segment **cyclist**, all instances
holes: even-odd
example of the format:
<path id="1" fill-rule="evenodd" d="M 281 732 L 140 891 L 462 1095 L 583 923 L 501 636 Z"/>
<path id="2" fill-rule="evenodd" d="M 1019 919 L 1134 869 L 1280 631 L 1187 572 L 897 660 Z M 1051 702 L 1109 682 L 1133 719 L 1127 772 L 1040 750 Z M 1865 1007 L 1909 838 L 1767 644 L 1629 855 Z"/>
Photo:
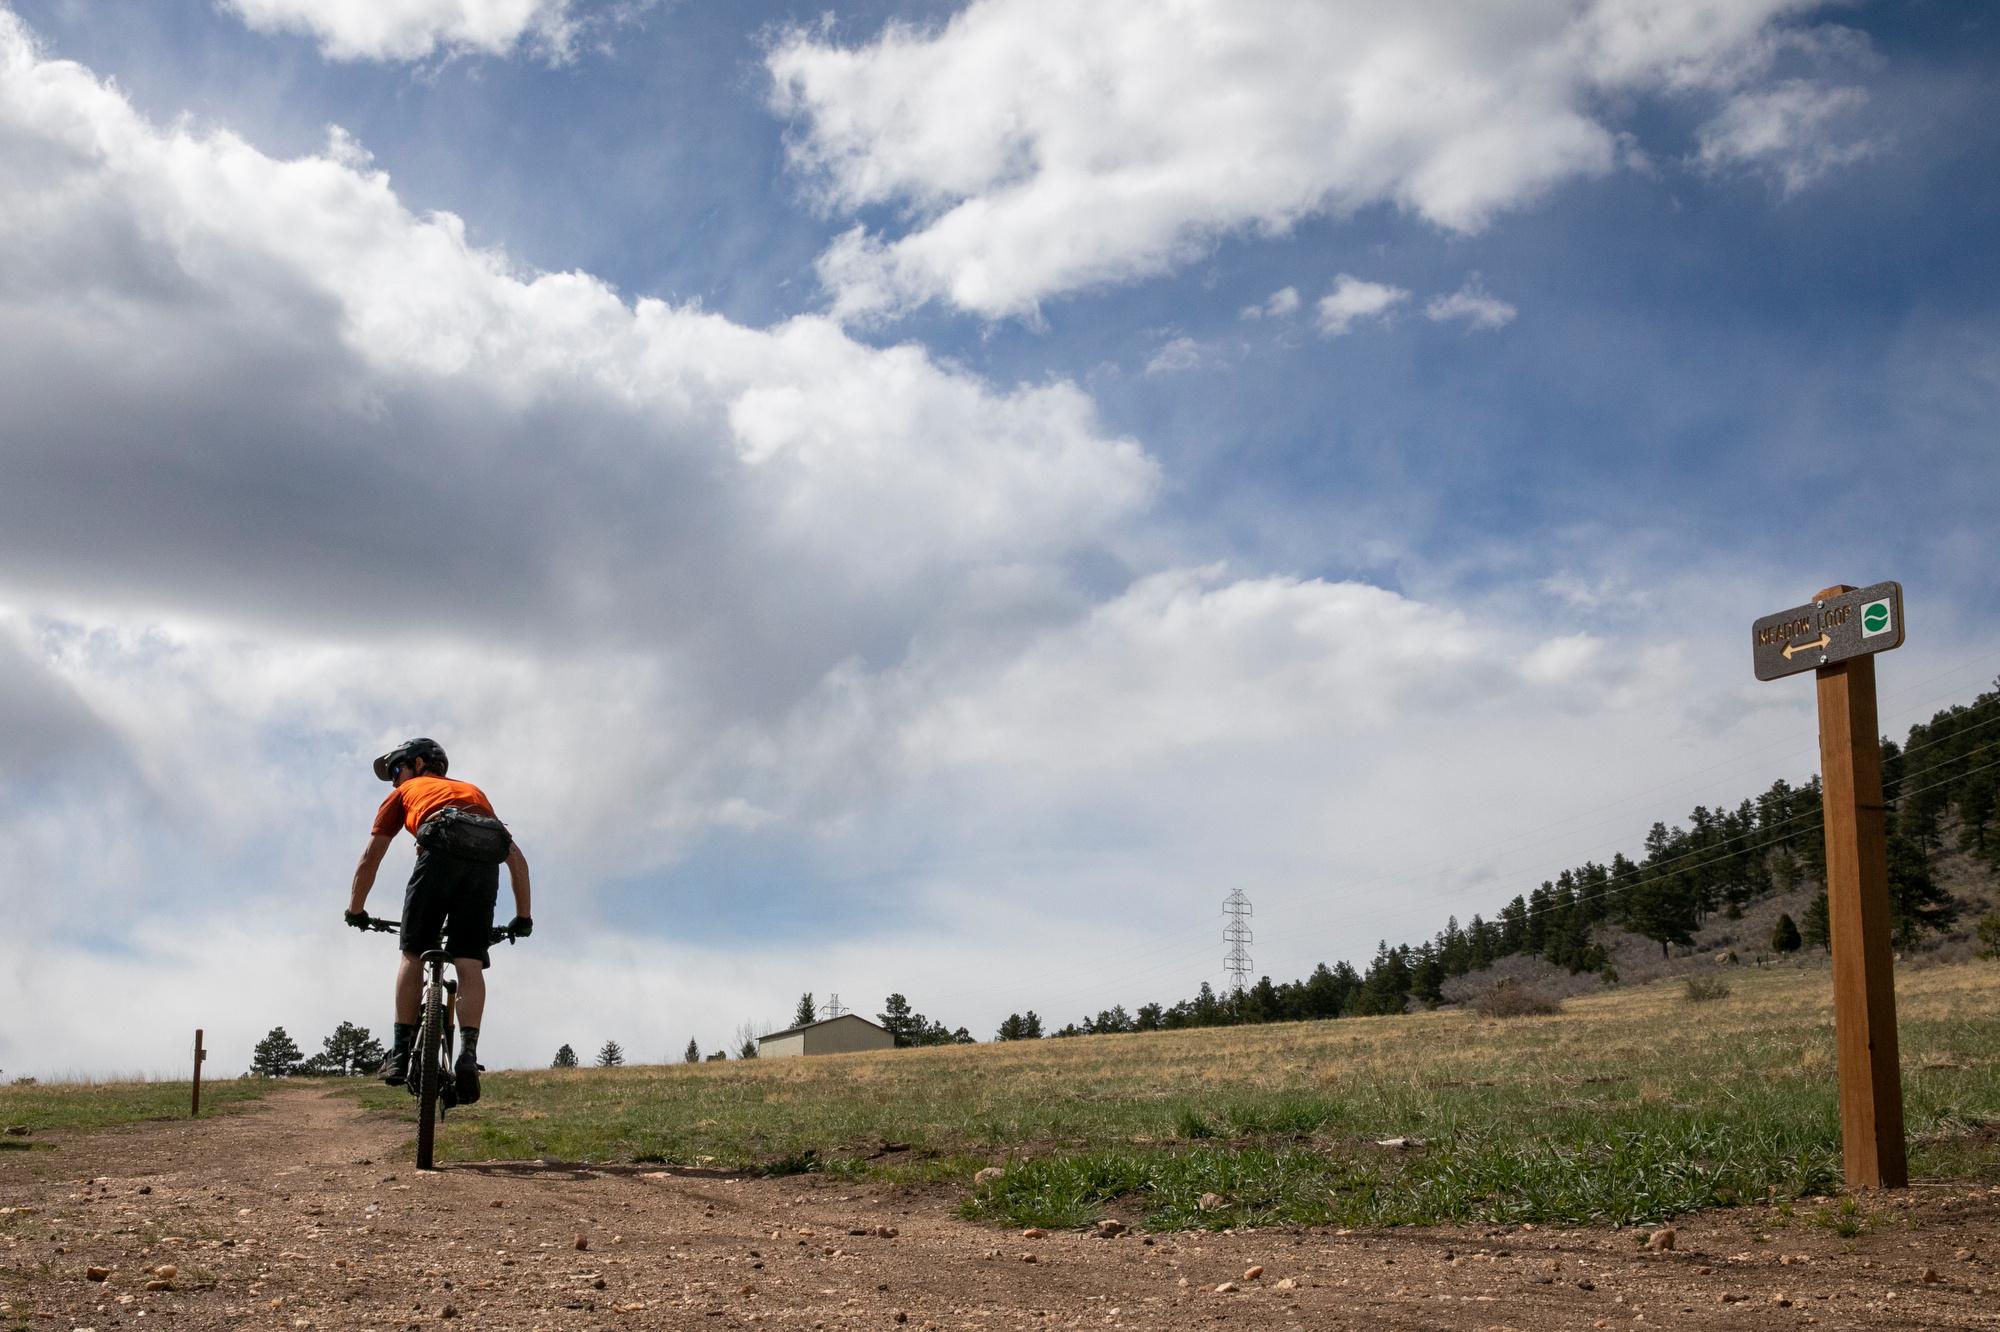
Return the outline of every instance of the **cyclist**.
<path id="1" fill-rule="evenodd" d="M 484 969 L 490 965 L 489 947 L 500 862 L 508 866 L 516 913 L 508 927 L 520 938 L 532 931 L 528 865 L 498 820 L 485 794 L 473 784 L 448 778 L 449 760 L 443 748 L 430 738 L 412 738 L 374 760 L 374 773 L 394 788 L 378 808 L 371 835 L 353 876 L 346 921 L 357 928 L 365 926 L 365 904 L 384 856 L 400 825 L 415 835 L 419 848 L 405 894 L 399 940 L 402 952 L 395 983 L 393 1045 L 377 1074 L 393 1086 L 407 1081 L 419 1014 L 422 952 L 442 939 L 458 975 L 457 1012 L 461 1044 L 453 1072 L 458 1103 L 479 1100 L 477 1045 L 485 1000 Z"/>

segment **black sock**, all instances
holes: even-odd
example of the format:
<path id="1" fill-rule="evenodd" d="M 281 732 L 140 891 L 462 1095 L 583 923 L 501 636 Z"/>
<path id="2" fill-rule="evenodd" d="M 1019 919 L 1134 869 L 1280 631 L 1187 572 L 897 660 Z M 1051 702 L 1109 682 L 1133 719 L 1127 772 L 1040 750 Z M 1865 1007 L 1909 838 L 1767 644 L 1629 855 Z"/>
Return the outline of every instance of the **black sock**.
<path id="1" fill-rule="evenodd" d="M 474 1058 L 480 1028 L 474 1027 L 460 1027 L 460 1045 L 462 1058 Z"/>
<path id="2" fill-rule="evenodd" d="M 412 1049 L 418 1024 L 412 1023 L 408 1024 L 397 1022 L 393 1024 L 393 1052 L 400 1053 L 408 1052 Z"/>

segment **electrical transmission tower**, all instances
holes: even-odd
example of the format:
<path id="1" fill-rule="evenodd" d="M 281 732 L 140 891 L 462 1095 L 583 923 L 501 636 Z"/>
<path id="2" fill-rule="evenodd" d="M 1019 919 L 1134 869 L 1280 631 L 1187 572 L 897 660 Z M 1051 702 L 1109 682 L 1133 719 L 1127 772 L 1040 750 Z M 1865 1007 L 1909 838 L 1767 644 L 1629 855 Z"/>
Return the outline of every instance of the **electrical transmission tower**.
<path id="1" fill-rule="evenodd" d="M 1224 958 L 1225 968 L 1230 974 L 1230 986 L 1232 993 L 1240 996 L 1246 988 L 1253 963 L 1245 946 L 1253 940 L 1253 934 L 1245 920 L 1253 914 L 1251 904 L 1245 893 L 1240 888 L 1233 891 L 1224 902 L 1223 913 L 1231 919 L 1224 932 L 1224 940 L 1230 946 Z"/>
<path id="2" fill-rule="evenodd" d="M 822 1009 L 825 1018 L 829 1019 L 843 1015 L 849 1011 L 841 1003 L 838 993 L 829 993 L 827 1000 Z"/>

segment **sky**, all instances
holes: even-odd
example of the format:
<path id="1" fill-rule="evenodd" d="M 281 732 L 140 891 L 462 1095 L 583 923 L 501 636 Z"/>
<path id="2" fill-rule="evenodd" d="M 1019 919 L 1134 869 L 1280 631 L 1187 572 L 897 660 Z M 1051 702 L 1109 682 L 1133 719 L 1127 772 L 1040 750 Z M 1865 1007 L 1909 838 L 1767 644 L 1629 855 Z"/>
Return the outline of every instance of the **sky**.
<path id="1" fill-rule="evenodd" d="M 381 787 L 368 760 L 408 735 L 435 736 L 510 824 L 534 871 L 534 937 L 497 953 L 481 1050 L 490 1066 L 532 1066 L 615 1039 L 640 1063 L 786 1026 L 801 991 L 872 1016 L 888 993 L 984 1039 L 1014 1010 L 1060 1022 L 1224 983 L 1221 901 L 1239 887 L 1253 901 L 1254 971 L 1283 981 L 1494 908 L 1568 866 L 1637 847 L 1647 827 L 1816 769 L 1811 686 L 1752 679 L 1748 625 L 1833 583 L 1903 582 L 1909 642 L 1880 663 L 1882 729 L 1893 736 L 2000 675 L 1992 513 L 2000 491 L 2000 21 L 1960 0 L 1401 0 L 704 2 L 700 0 L 0 1 L 0 1069 L 11 1078 L 184 1073 L 197 1026 L 225 1077 L 276 1024 L 310 1050 L 342 1019 L 387 1031 L 393 948 L 338 919 Z M 411 853 L 399 838 L 369 905 L 393 915 Z"/>

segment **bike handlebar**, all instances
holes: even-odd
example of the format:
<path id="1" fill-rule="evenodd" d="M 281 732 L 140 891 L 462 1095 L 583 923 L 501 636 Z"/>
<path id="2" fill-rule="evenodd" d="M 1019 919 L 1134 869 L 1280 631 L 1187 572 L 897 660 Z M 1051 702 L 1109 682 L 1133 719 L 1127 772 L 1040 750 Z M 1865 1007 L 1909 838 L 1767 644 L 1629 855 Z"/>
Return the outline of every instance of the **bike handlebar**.
<path id="1" fill-rule="evenodd" d="M 363 922 L 355 927 L 367 931 L 399 933 L 401 929 L 401 921 L 371 916 L 366 916 Z M 510 928 L 503 926 L 493 926 L 490 931 L 489 944 L 496 944 L 504 941 L 511 944 L 516 941 L 516 936 Z"/>

